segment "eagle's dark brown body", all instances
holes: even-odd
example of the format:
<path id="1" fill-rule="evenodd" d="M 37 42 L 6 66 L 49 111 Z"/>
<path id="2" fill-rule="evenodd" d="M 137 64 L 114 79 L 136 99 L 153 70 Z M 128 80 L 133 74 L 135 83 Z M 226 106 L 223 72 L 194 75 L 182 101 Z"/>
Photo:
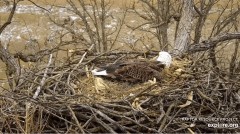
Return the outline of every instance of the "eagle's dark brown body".
<path id="1" fill-rule="evenodd" d="M 153 80 L 153 78 L 156 78 L 159 82 L 162 78 L 161 77 L 161 73 L 165 66 L 165 65 L 157 61 L 137 61 L 133 62 L 119 62 L 112 64 L 109 65 L 101 68 L 104 70 L 106 70 L 108 75 L 104 77 L 106 77 L 123 81 L 132 82 L 130 83 L 141 82 L 145 82 L 149 80 Z"/>

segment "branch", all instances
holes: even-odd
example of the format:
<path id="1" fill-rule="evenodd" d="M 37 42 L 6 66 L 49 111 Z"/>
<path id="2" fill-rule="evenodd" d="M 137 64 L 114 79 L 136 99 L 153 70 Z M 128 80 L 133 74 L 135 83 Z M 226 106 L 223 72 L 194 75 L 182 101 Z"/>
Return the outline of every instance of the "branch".
<path id="1" fill-rule="evenodd" d="M 49 13 L 51 12 L 45 8 L 40 6 L 31 0 L 27 0 L 37 7 L 42 9 L 43 10 L 47 11 Z"/>
<path id="2" fill-rule="evenodd" d="M 11 24 L 12 20 L 13 17 L 15 12 L 16 8 L 18 2 L 17 2 L 14 0 L 13 6 L 8 18 L 8 19 L 0 28 L 0 35 L 6 27 L 10 24 Z"/>
<path id="3" fill-rule="evenodd" d="M 52 62 L 52 58 L 53 56 L 54 55 L 50 54 L 49 61 L 46 68 L 42 79 L 39 86 L 38 86 L 36 91 L 33 97 L 33 99 L 36 99 L 38 96 L 41 90 L 41 89 L 45 83 L 48 71 L 50 66 Z"/>
<path id="4" fill-rule="evenodd" d="M 53 53 L 57 51 L 58 51 L 59 46 L 56 47 L 52 49 L 48 49 L 42 50 L 39 51 L 34 54 L 25 54 L 21 52 L 16 52 L 18 53 L 14 54 L 14 58 L 18 58 L 25 62 L 36 62 L 41 59 L 45 56 Z"/>
<path id="5" fill-rule="evenodd" d="M 67 106 L 67 107 L 72 115 L 72 117 L 76 123 L 78 127 L 82 134 L 86 134 L 85 133 L 82 126 L 81 125 L 76 116 L 74 112 L 70 106 Z"/>
<path id="6" fill-rule="evenodd" d="M 200 43 L 195 44 L 191 44 L 188 49 L 188 53 L 194 53 L 196 52 L 205 51 L 212 48 L 216 47 L 218 43 L 229 40 L 236 39 L 240 39 L 240 33 L 227 33 L 225 34 L 216 36 L 216 37 L 211 38 L 208 40 L 203 41 Z"/>

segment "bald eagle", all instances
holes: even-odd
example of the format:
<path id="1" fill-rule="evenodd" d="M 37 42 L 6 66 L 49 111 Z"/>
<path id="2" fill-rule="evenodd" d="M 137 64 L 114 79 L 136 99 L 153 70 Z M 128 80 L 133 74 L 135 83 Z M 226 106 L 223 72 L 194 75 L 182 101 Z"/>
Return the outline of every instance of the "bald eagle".
<path id="1" fill-rule="evenodd" d="M 101 68 L 92 70 L 92 74 L 95 76 L 102 76 L 113 79 L 130 82 L 132 83 L 141 82 L 145 82 L 149 80 L 153 80 L 154 78 L 159 81 L 161 81 L 162 77 L 161 78 L 161 73 L 164 69 L 165 68 L 169 68 L 172 61 L 172 59 L 171 55 L 167 52 L 162 51 L 160 52 L 159 53 L 158 58 L 154 61 L 139 60 L 131 61 L 119 61 L 115 63 L 102 67 Z"/>

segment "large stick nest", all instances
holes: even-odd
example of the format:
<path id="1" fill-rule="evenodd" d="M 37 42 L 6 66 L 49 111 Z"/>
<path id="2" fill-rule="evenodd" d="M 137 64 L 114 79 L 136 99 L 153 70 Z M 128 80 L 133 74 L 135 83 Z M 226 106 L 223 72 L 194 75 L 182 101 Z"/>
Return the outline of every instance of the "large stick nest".
<path id="1" fill-rule="evenodd" d="M 148 82 L 144 83 L 132 84 L 93 77 L 88 70 L 94 65 L 102 64 L 104 62 L 113 62 L 118 58 L 113 58 L 109 55 L 107 56 L 95 57 L 87 56 L 80 64 L 75 63 L 81 59 L 72 59 L 67 63 L 56 66 L 49 66 L 44 83 L 40 86 L 44 76 L 44 69 L 36 68 L 25 70 L 21 77 L 22 78 L 14 90 L 5 90 L 1 95 L 1 115 L 0 124 L 2 132 L 13 133 L 28 133 L 32 132 L 51 133 L 55 132 L 62 133 L 82 132 L 91 133 L 97 132 L 106 133 L 156 133 L 160 132 L 175 133 L 198 132 L 196 133 L 209 132 L 214 133 L 239 132 L 239 127 L 235 125 L 240 123 L 239 119 L 240 115 L 240 79 L 238 75 L 229 78 L 226 72 L 210 68 L 210 67 L 201 61 L 175 60 L 171 68 L 165 72 L 164 80 L 160 83 Z M 34 100 L 33 97 L 37 89 L 40 89 L 40 93 Z M 113 55 L 113 57 L 122 57 L 121 53 Z M 219 125 L 226 124 L 230 126 L 216 126 L 217 123 Z"/>

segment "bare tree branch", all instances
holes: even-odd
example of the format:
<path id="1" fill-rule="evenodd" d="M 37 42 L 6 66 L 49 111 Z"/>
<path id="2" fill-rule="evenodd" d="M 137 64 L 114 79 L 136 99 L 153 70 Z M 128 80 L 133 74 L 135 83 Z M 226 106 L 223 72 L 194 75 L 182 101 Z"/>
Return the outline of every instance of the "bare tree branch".
<path id="1" fill-rule="evenodd" d="M 195 44 L 191 44 L 188 49 L 188 53 L 193 53 L 201 51 L 205 51 L 212 48 L 216 47 L 218 43 L 229 40 L 238 39 L 240 39 L 240 33 L 225 33 L 227 34 L 217 36 L 209 39 L 210 40 L 206 40 L 200 43 Z"/>
<path id="2" fill-rule="evenodd" d="M 51 12 L 47 9 L 41 6 L 40 6 L 33 1 L 31 0 L 27 0 L 37 7 L 42 9 L 48 12 L 49 13 Z"/>
<path id="3" fill-rule="evenodd" d="M 11 24 L 12 20 L 13 17 L 17 6 L 18 0 L 16 3 L 16 0 L 14 0 L 13 5 L 13 6 L 10 13 L 7 21 L 1 26 L 0 31 L 0 35 L 6 27 L 10 24 Z"/>

